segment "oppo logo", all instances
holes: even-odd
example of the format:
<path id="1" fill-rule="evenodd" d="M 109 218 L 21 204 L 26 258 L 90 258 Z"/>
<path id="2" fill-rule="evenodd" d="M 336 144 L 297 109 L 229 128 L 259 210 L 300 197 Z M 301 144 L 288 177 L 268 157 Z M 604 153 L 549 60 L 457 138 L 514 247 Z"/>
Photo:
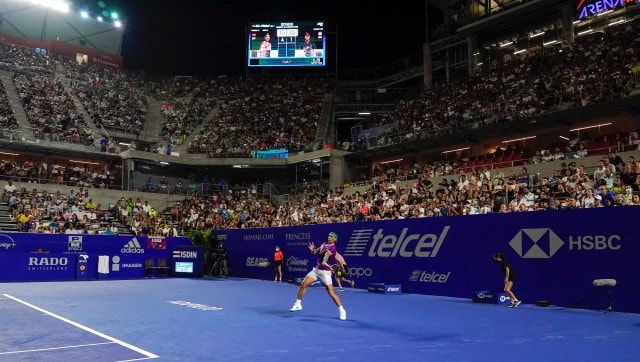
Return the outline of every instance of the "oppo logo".
<path id="1" fill-rule="evenodd" d="M 353 276 L 358 278 L 363 276 L 370 277 L 372 274 L 372 269 L 370 268 L 357 268 L 353 267 L 355 268 L 349 268 L 348 273 L 349 276 Z"/>
<path id="2" fill-rule="evenodd" d="M 29 266 L 67 266 L 69 261 L 68 262 L 68 258 L 64 257 L 60 258 L 56 257 L 44 257 L 40 258 L 36 257 L 29 257 Z"/>

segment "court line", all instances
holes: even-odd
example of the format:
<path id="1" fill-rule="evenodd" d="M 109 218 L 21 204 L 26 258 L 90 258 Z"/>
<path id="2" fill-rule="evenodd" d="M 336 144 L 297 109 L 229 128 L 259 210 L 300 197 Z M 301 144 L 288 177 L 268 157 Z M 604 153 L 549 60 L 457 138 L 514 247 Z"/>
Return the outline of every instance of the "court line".
<path id="1" fill-rule="evenodd" d="M 29 303 L 20 299 L 7 294 L 2 295 L 29 307 L 74 326 L 88 332 L 103 338 L 120 345 L 124 347 L 135 351 L 149 358 L 150 359 L 155 358 L 159 358 L 159 356 L 127 343 L 97 331 L 78 323 L 57 315 L 53 313 Z"/>
<path id="2" fill-rule="evenodd" d="M 57 347 L 45 348 L 28 350 L 12 351 L 4 352 L 0 352 L 0 356 L 5 355 L 25 353 L 33 352 L 50 351 L 54 350 L 67 349 L 92 346 L 101 345 L 112 344 L 115 342 L 103 342 L 101 343 L 97 343 L 78 345 L 67 346 Z"/>

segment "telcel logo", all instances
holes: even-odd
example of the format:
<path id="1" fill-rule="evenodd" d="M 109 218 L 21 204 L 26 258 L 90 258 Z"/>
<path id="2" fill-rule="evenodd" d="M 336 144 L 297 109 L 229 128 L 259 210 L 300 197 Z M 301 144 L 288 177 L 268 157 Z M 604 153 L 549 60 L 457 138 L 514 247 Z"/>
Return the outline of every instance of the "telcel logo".
<path id="1" fill-rule="evenodd" d="M 394 257 L 398 256 L 405 257 L 436 257 L 437 254 L 449 230 L 450 226 L 445 226 L 440 234 L 410 234 L 408 228 L 403 228 L 399 236 L 393 235 L 385 235 L 383 229 L 378 229 L 374 235 L 372 229 L 354 230 L 345 248 L 344 256 L 361 256 L 366 253 L 368 257 Z M 366 250 L 368 242 L 371 237 L 372 241 L 371 246 Z"/>
<path id="2" fill-rule="evenodd" d="M 413 281 L 431 283 L 446 283 L 451 273 L 451 272 L 444 273 L 430 272 L 419 270 L 414 270 L 411 274 L 409 281 Z"/>

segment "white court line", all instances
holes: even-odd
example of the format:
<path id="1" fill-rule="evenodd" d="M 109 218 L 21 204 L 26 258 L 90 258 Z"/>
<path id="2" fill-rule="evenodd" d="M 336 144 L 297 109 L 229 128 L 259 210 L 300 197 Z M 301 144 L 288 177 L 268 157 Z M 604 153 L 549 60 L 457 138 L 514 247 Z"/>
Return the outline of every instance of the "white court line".
<path id="1" fill-rule="evenodd" d="M 149 358 L 159 358 L 159 356 L 124 342 L 97 331 L 73 321 L 57 315 L 41 308 L 7 294 L 2 295 L 20 303 L 48 315 L 81 329 L 98 336 L 113 342 L 120 345 L 124 347 L 135 351 Z"/>

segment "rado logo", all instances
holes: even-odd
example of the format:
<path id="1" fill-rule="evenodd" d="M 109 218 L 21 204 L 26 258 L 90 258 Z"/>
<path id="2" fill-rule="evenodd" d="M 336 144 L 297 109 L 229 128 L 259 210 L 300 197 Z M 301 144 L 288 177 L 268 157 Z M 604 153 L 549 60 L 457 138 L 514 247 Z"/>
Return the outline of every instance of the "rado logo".
<path id="1" fill-rule="evenodd" d="M 68 258 L 64 257 L 30 257 L 28 266 L 67 266 L 69 262 Z"/>

